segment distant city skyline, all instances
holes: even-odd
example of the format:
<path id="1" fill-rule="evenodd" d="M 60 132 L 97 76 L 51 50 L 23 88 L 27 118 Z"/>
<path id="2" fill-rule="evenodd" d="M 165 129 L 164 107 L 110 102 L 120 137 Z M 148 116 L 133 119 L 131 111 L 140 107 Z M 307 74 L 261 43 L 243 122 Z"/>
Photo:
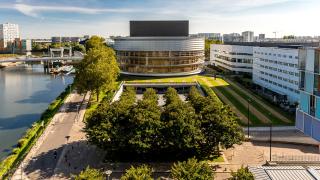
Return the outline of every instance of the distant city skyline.
<path id="1" fill-rule="evenodd" d="M 190 33 L 220 33 L 225 34 L 234 32 L 239 33 L 246 31 L 254 31 L 255 35 L 261 34 L 266 34 L 266 38 L 274 37 L 273 32 L 277 32 L 277 37 L 281 37 L 285 35 L 306 36 L 316 36 L 320 35 L 320 25 L 314 21 L 315 17 L 320 17 L 320 2 L 316 0 L 206 0 L 124 0 L 120 1 L 114 0 L 105 1 L 99 0 L 71 0 L 67 1 L 57 0 L 53 2 L 29 0 L 18 0 L 14 1 L 6 0 L 0 0 L 0 24 L 8 22 L 19 24 L 22 38 L 48 38 L 52 36 L 69 36 L 98 35 L 106 37 L 112 35 L 120 35 L 125 36 L 129 34 L 128 29 L 128 20 L 189 20 L 190 24 Z"/>

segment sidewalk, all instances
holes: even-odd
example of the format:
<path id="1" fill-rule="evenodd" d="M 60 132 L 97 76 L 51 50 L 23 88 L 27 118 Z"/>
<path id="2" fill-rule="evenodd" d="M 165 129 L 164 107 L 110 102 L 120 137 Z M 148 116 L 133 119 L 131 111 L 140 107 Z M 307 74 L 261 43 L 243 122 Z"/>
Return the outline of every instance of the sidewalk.
<path id="1" fill-rule="evenodd" d="M 54 154 L 60 154 L 60 149 L 68 140 L 66 136 L 75 122 L 75 119 L 83 118 L 83 116 L 85 109 L 83 105 L 80 110 L 78 115 L 78 109 L 83 100 L 83 96 L 78 94 L 74 91 L 66 98 L 65 102 L 59 110 L 59 112 L 55 115 L 38 140 L 16 171 L 12 178 L 13 180 L 28 179 L 46 179 L 50 177 L 57 162 L 57 158 L 54 158 Z"/>

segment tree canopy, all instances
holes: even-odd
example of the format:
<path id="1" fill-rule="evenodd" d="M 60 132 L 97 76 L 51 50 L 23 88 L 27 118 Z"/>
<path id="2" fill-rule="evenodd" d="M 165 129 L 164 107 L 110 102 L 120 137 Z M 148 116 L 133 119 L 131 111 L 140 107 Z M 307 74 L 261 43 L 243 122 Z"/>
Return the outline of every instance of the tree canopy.
<path id="1" fill-rule="evenodd" d="M 106 47 L 105 42 L 104 43 L 105 39 L 104 38 L 97 36 L 93 36 L 88 40 L 86 41 L 85 46 L 87 51 L 89 51 L 91 49 L 95 49 L 103 47 Z"/>
<path id="2" fill-rule="evenodd" d="M 93 44 L 95 37 L 93 37 L 88 41 L 92 40 L 91 44 L 92 48 L 90 48 L 84 58 L 80 63 L 76 65 L 76 74 L 74 82 L 77 88 L 80 92 L 89 91 L 95 91 L 97 96 L 97 100 L 99 100 L 99 94 L 101 90 L 107 91 L 113 89 L 117 78 L 119 74 L 119 69 L 118 65 L 116 61 L 115 52 L 110 48 L 103 46 L 93 46 Z"/>
<path id="3" fill-rule="evenodd" d="M 127 87 L 121 96 L 119 101 L 111 103 L 107 102 L 100 105 L 97 110 L 88 117 L 85 130 L 89 141 L 106 150 L 109 158 L 124 160 L 173 160 L 184 159 L 195 156 L 199 158 L 205 158 L 214 155 L 219 155 L 219 144 L 227 148 L 231 147 L 234 143 L 240 143 L 243 138 L 241 129 L 237 122 L 237 118 L 229 109 L 216 99 L 209 96 L 205 97 L 199 93 L 198 89 L 191 88 L 187 103 L 181 100 L 176 90 L 172 88 L 168 88 L 164 96 L 165 104 L 163 107 L 158 106 L 158 97 L 154 89 L 147 89 L 144 93 L 142 99 L 136 102 L 135 89 Z"/>
<path id="4" fill-rule="evenodd" d="M 200 161 L 200 163 L 197 159 L 193 158 L 191 158 L 187 160 L 188 161 L 174 163 L 174 164 L 171 169 L 171 177 L 172 175 L 173 179 L 180 180 L 187 180 L 191 179 L 202 180 L 213 180 L 214 178 L 214 174 L 212 170 L 209 166 L 207 162 L 203 161 Z"/>

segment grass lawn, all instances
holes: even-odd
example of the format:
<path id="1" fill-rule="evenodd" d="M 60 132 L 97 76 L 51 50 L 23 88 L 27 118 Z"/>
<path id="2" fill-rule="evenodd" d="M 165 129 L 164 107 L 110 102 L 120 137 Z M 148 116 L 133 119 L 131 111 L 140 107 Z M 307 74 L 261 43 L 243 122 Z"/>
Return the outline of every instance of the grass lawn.
<path id="1" fill-rule="evenodd" d="M 224 158 L 221 156 L 217 157 L 214 157 L 216 158 L 210 159 L 208 161 L 209 163 L 222 162 L 224 162 Z"/>

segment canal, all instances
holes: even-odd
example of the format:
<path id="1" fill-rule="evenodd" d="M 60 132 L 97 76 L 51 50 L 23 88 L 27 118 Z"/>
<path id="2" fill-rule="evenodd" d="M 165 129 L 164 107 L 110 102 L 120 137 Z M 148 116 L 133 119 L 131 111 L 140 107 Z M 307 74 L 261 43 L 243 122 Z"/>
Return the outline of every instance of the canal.
<path id="1" fill-rule="evenodd" d="M 31 66 L 19 65 L 21 66 L 11 67 L 0 69 L 0 160 L 6 157 L 16 145 L 19 139 L 32 124 L 32 123 L 40 118 L 41 114 L 48 106 L 67 86 L 73 82 L 73 76 L 54 76 L 47 74 L 43 74 L 43 65 L 35 65 Z"/>

